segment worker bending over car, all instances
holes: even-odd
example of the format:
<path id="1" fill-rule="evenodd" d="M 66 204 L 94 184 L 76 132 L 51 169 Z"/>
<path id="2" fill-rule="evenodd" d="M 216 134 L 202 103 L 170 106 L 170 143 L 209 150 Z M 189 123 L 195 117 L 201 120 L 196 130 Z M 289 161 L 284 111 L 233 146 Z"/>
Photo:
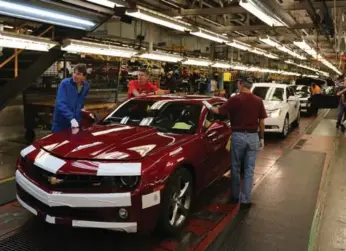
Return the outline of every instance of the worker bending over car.
<path id="1" fill-rule="evenodd" d="M 148 70 L 143 68 L 139 70 L 138 75 L 138 79 L 136 80 L 132 80 L 129 82 L 128 91 L 128 97 L 129 99 L 133 97 L 143 96 L 153 94 L 163 94 L 163 91 L 161 90 L 150 81 L 149 78 Z"/>
<path id="2" fill-rule="evenodd" d="M 56 101 L 54 109 L 53 119 L 52 132 L 56 132 L 64 130 L 70 128 L 78 128 L 82 118 L 82 114 L 81 112 L 84 106 L 85 99 L 88 93 L 89 89 L 89 84 L 86 80 L 87 72 L 87 66 L 84 64 L 79 64 L 75 66 L 73 75 L 72 77 L 63 79 L 59 85 L 57 93 Z"/>
<path id="3" fill-rule="evenodd" d="M 256 160 L 257 150 L 264 148 L 264 120 L 267 116 L 263 101 L 258 97 L 251 93 L 252 81 L 251 79 L 242 79 L 237 82 L 239 94 L 232 97 L 223 105 L 218 108 L 214 107 L 206 101 L 203 101 L 204 105 L 212 112 L 225 116 L 229 116 L 232 127 L 231 148 L 231 176 L 232 186 L 231 203 L 237 204 L 240 200 L 240 209 L 249 209 L 251 206 L 251 194 L 253 183 L 253 178 Z M 240 189 L 240 170 L 242 161 L 244 161 L 244 180 L 241 191 Z"/>

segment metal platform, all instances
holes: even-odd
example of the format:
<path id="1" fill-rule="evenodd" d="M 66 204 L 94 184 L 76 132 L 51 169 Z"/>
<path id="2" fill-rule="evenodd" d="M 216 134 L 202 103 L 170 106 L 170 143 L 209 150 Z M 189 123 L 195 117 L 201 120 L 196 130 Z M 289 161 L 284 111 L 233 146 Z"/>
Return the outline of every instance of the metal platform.
<path id="1" fill-rule="evenodd" d="M 230 185 L 230 177 L 226 175 L 205 191 L 202 195 L 187 226 L 180 235 L 172 239 L 162 239 L 154 235 L 146 236 L 142 235 L 126 234 L 102 230 L 90 229 L 72 229 L 64 226 L 50 225 L 33 217 L 16 202 L 0 207 L 0 251 L 26 250 L 35 251 L 46 251 L 63 250 L 67 251 L 90 250 L 117 250 L 122 251 L 131 250 L 153 250 L 157 251 L 180 250 L 240 250 L 234 244 L 243 241 L 252 243 L 249 233 L 263 231 L 263 222 L 269 224 L 262 234 L 250 235 L 254 237 L 265 237 L 268 241 L 278 237 L 270 231 L 277 231 L 277 224 L 270 219 L 280 220 L 289 214 L 277 210 L 286 209 L 291 210 L 295 206 L 295 211 L 289 211 L 290 217 L 295 212 L 300 212 L 298 207 L 305 207 L 297 217 L 312 216 L 314 208 L 313 202 L 316 198 L 315 190 L 319 183 L 318 177 L 322 168 L 317 168 L 312 175 L 312 165 L 319 165 L 324 158 L 323 154 L 292 150 L 316 118 L 303 118 L 300 127 L 291 132 L 285 140 L 281 140 L 276 137 L 266 137 L 266 148 L 259 154 L 256 165 L 254 181 L 254 196 L 255 206 L 248 215 L 244 215 L 238 208 L 227 203 Z M 313 157 L 318 160 L 302 167 L 302 158 Z M 308 228 L 311 219 L 302 221 L 302 231 Z M 304 182 L 295 178 L 297 174 L 301 177 L 309 177 L 308 181 Z M 283 230 L 281 224 L 280 233 L 286 233 L 294 243 L 293 236 Z M 310 200 L 304 200 L 305 196 L 311 196 Z M 267 246 L 267 251 L 276 250 Z M 305 143 L 300 143 L 300 149 Z M 301 237 L 306 241 L 306 235 Z M 294 168 L 291 164 L 297 163 Z"/>

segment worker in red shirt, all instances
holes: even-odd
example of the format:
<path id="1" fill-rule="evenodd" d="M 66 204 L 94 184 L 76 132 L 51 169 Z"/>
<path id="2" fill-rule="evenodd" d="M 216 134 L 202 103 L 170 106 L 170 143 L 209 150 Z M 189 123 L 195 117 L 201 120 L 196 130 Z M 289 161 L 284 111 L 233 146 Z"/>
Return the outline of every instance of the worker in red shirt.
<path id="1" fill-rule="evenodd" d="M 139 70 L 138 75 L 138 79 L 136 80 L 132 80 L 129 82 L 128 91 L 128 98 L 143 96 L 151 94 L 161 94 L 164 92 L 161 90 L 150 81 L 147 69 L 144 69 L 144 68 Z"/>
<path id="2" fill-rule="evenodd" d="M 231 203 L 237 203 L 240 201 L 240 209 L 248 209 L 251 205 L 251 195 L 257 151 L 263 148 L 264 144 L 264 120 L 267 116 L 265 108 L 262 100 L 251 92 L 252 83 L 252 79 L 242 79 L 237 82 L 239 94 L 232 97 L 223 105 L 218 108 L 214 107 L 206 101 L 203 101 L 204 105 L 212 112 L 226 116 L 229 116 L 232 127 L 231 148 L 231 172 L 232 188 Z M 240 169 L 243 160 L 244 162 L 244 180 L 240 191 Z"/>

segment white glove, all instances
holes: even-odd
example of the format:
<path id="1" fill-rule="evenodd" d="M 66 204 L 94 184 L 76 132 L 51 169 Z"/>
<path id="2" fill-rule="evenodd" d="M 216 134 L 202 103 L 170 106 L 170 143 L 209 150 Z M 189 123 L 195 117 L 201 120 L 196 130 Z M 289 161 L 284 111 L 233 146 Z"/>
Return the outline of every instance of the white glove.
<path id="1" fill-rule="evenodd" d="M 259 150 L 263 150 L 264 148 L 264 139 L 260 139 L 259 146 Z"/>
<path id="2" fill-rule="evenodd" d="M 202 101 L 202 102 L 207 108 L 208 109 L 210 110 L 213 106 L 209 103 L 206 101 Z"/>
<path id="3" fill-rule="evenodd" d="M 73 135 L 77 134 L 79 132 L 79 128 L 72 128 L 71 130 Z"/>
<path id="4" fill-rule="evenodd" d="M 78 128 L 79 126 L 79 125 L 76 119 L 72 119 L 71 122 L 71 127 L 74 128 Z"/>

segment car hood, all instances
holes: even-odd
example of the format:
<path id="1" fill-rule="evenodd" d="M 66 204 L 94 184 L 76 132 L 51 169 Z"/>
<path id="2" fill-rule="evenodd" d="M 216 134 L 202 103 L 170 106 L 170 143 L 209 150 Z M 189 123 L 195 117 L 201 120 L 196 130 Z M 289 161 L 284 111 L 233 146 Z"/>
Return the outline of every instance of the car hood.
<path id="1" fill-rule="evenodd" d="M 263 101 L 264 105 L 266 110 L 270 111 L 282 108 L 283 106 L 283 101 Z"/>
<path id="2" fill-rule="evenodd" d="M 86 130 L 82 130 L 75 134 L 72 133 L 72 129 L 50 135 L 37 141 L 36 144 L 47 151 L 59 157 L 64 158 L 91 160 L 129 160 L 140 159 L 178 143 L 181 145 L 182 141 L 188 140 L 189 136 L 187 135 L 170 134 L 158 132 L 155 128 L 139 126 L 112 125 L 114 126 L 95 126 L 91 127 Z"/>

